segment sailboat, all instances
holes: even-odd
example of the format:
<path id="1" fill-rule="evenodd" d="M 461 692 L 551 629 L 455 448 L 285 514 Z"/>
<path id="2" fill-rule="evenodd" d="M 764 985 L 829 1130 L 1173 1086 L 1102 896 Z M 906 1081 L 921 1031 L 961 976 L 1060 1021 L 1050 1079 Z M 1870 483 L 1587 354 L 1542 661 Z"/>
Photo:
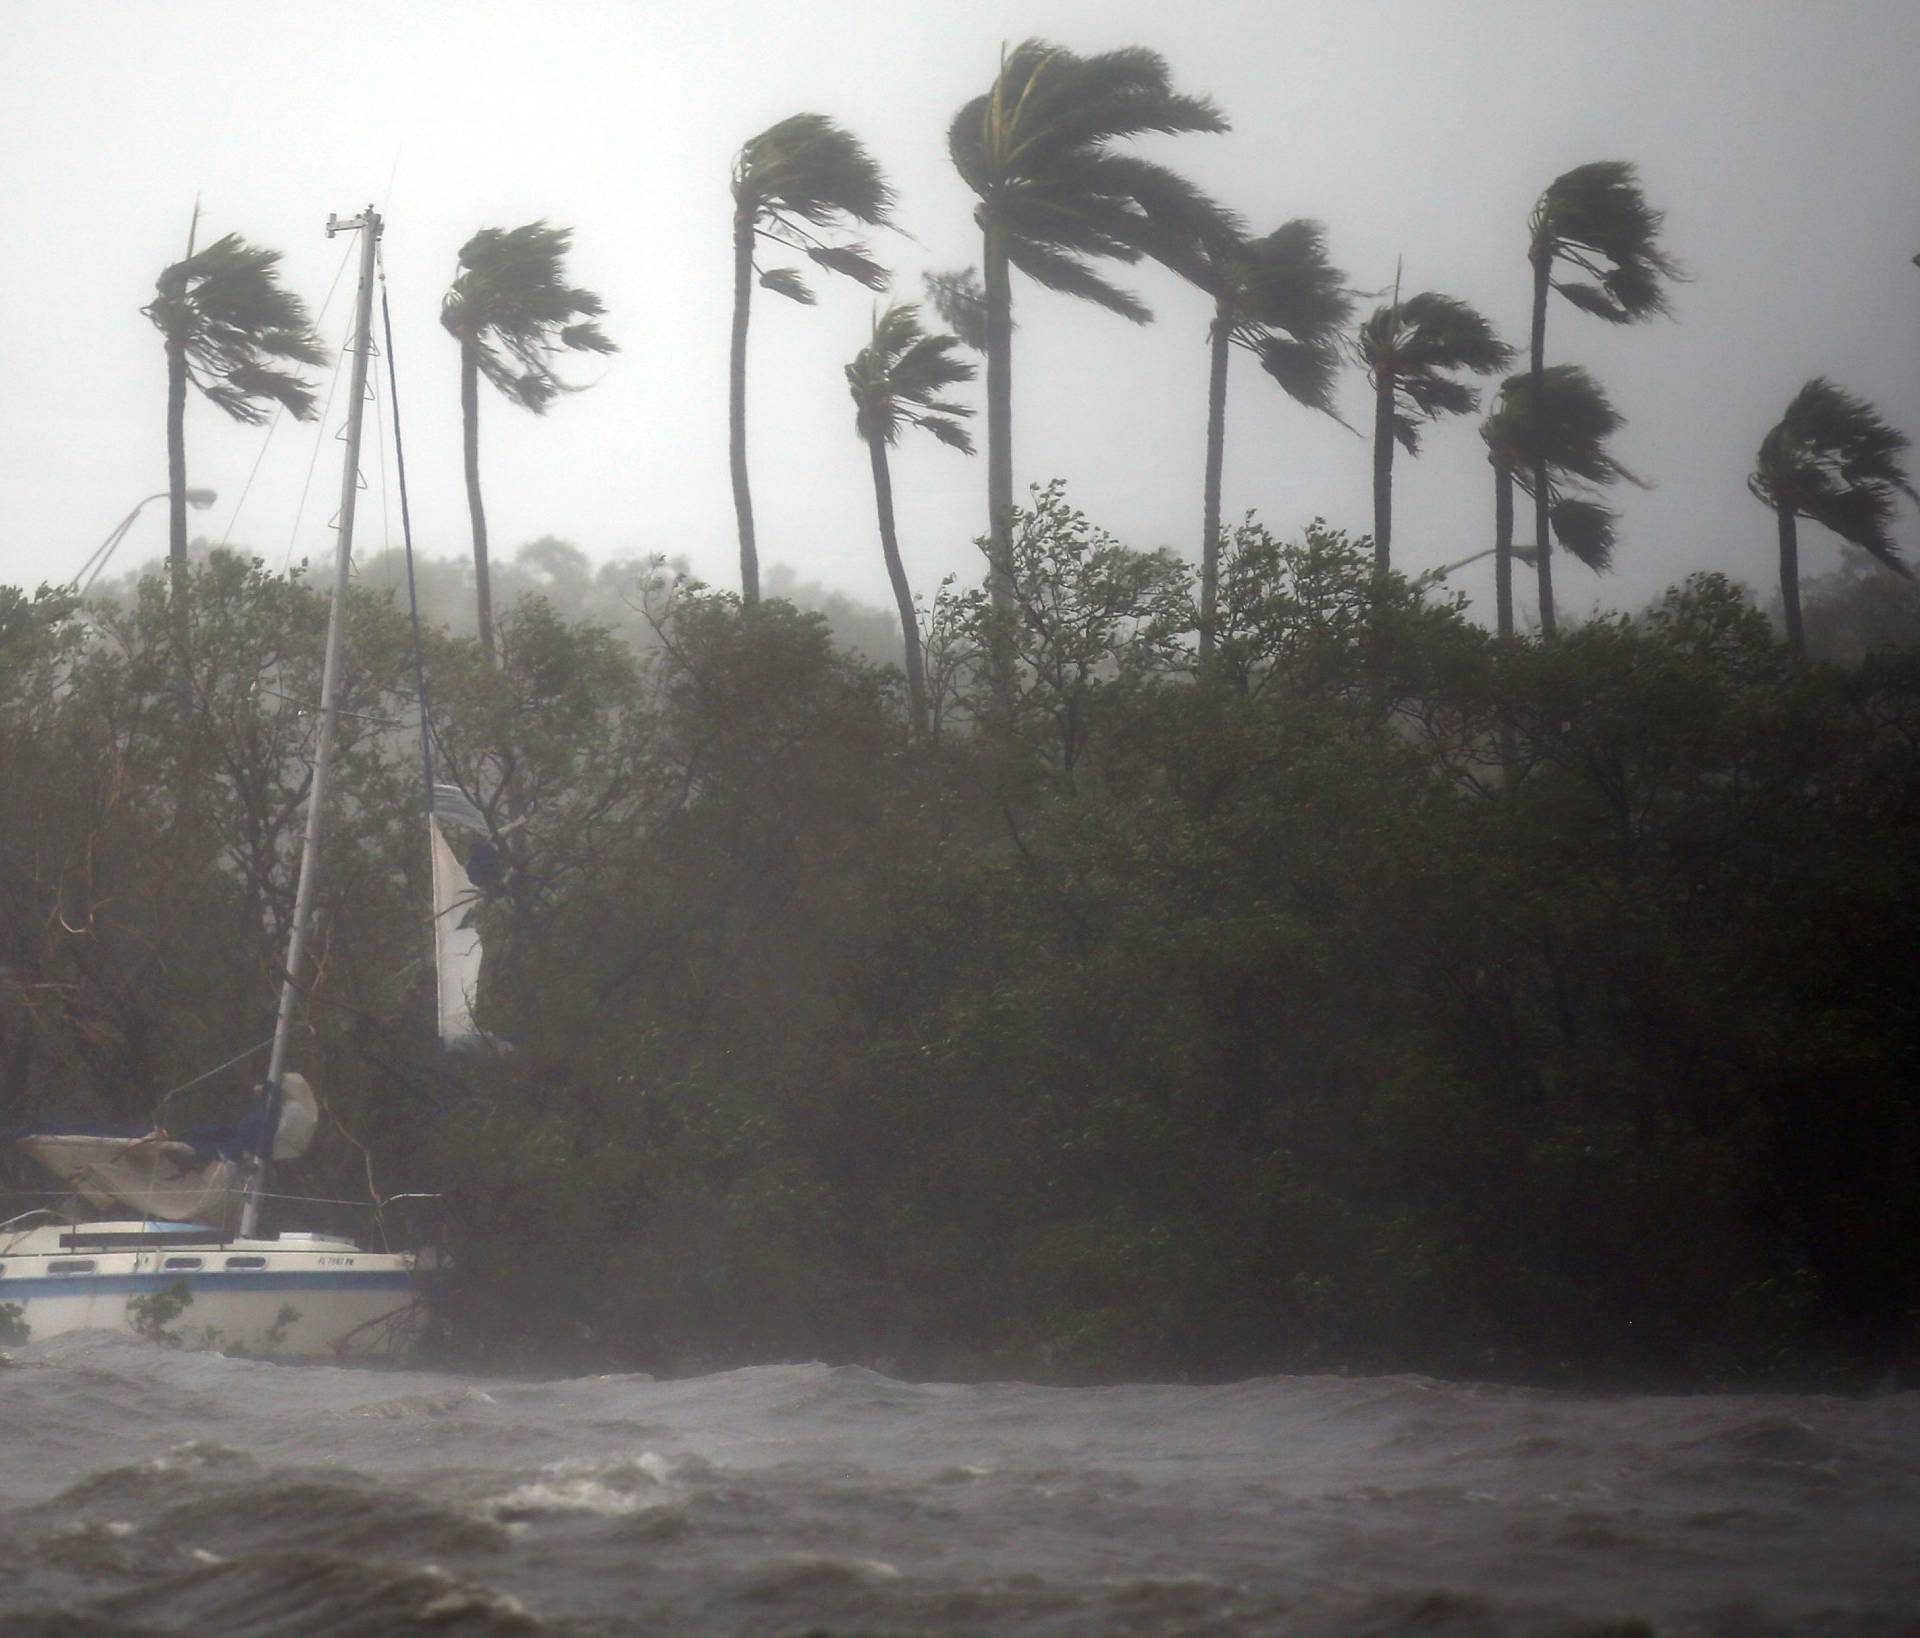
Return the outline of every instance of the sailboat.
<path id="1" fill-rule="evenodd" d="M 359 478 L 358 459 L 372 337 L 372 301 L 381 218 L 370 206 L 361 216 L 328 219 L 327 236 L 356 230 L 361 235 L 344 470 L 316 752 L 291 932 L 268 1070 L 244 1118 L 231 1126 L 181 1132 L 46 1126 L 15 1134 L 15 1142 L 73 1191 L 61 1208 L 40 1208 L 0 1223 L 0 1345 L 97 1327 L 187 1346 L 278 1358 L 391 1359 L 407 1354 L 420 1328 L 435 1257 L 428 1251 L 373 1250 L 337 1234 L 261 1226 L 275 1166 L 297 1160 L 312 1141 L 320 1110 L 311 1086 L 287 1062 L 297 1000 L 308 981 L 308 939 L 335 737 L 341 645 Z M 428 770 L 441 1038 L 452 1043 L 479 1038 L 471 1014 L 480 961 L 478 933 L 463 925 L 475 894 L 439 827 L 446 823 L 486 826 L 458 789 L 433 785 Z"/>

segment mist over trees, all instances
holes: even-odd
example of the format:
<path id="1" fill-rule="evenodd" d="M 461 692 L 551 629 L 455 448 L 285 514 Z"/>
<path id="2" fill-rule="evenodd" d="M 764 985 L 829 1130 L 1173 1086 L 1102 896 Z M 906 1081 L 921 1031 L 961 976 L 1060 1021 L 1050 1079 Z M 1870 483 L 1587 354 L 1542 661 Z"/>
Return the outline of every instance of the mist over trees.
<path id="1" fill-rule="evenodd" d="M 362 552 L 348 618 L 340 782 L 297 1055 L 332 1117 L 308 1167 L 316 1198 L 444 1190 L 453 1252 L 442 1343 L 454 1356 L 518 1367 L 630 1361 L 668 1370 L 809 1354 L 943 1372 L 1105 1376 L 1360 1366 L 1576 1381 L 1856 1384 L 1920 1361 L 1920 1041 L 1910 953 L 1920 946 L 1920 605 L 1894 537 L 1909 484 L 1906 435 L 1825 376 L 1806 383 L 1744 471 L 1778 614 L 1718 575 L 1692 575 L 1642 611 L 1572 619 L 1554 603 L 1556 547 L 1599 573 L 1624 549 L 1613 493 L 1632 411 L 1545 334 L 1552 296 L 1615 325 L 1665 314 L 1680 271 L 1631 162 L 1578 165 L 1512 214 L 1515 311 L 1531 300 L 1528 360 L 1483 402 L 1475 383 L 1516 363 L 1496 317 L 1335 265 L 1336 230 L 1301 216 L 1262 236 L 1134 139 L 1227 133 L 1228 116 L 1144 47 L 1084 55 L 1028 39 L 952 118 L 948 151 L 974 197 L 981 268 L 920 275 L 946 334 L 890 296 L 874 303 L 845 372 L 876 511 L 827 522 L 885 560 L 895 607 L 870 608 L 763 557 L 747 467 L 748 333 L 755 288 L 815 304 L 795 257 L 875 292 L 911 282 L 847 235 L 903 221 L 878 156 L 822 114 L 781 119 L 739 149 L 730 188 L 729 466 L 740 559 L 738 590 L 550 536 L 495 553 L 479 488 L 479 380 L 536 413 L 570 390 L 568 353 L 612 354 L 597 294 L 567 282 L 571 228 L 483 229 L 466 242 L 441 314 L 457 343 L 472 556 L 418 556 L 427 704 L 415 688 L 403 556 Z M 274 283 L 275 256 L 231 235 L 166 271 L 150 316 L 167 337 L 172 579 L 127 572 L 93 596 L 0 588 L 0 1097 L 9 1115 L 147 1119 L 171 1090 L 242 1053 L 213 1099 L 248 1081 L 284 961 L 326 614 L 304 571 L 186 542 L 181 405 L 192 382 L 240 421 L 311 408 L 306 310 Z M 1153 315 L 1116 273 L 1150 260 L 1182 276 L 1207 331 L 1207 445 L 1197 552 L 1143 543 L 1077 509 L 1060 480 L 1014 485 L 1012 275 L 1142 324 Z M 1333 415 L 1347 364 L 1369 376 L 1375 532 L 1221 515 L 1228 361 L 1237 345 L 1302 406 Z M 478 913 L 490 952 L 480 1020 L 506 1051 L 435 1059 L 417 722 L 424 708 L 437 771 L 473 801 L 505 862 Z M 1433 430 L 1432 458 L 1489 463 L 1496 593 L 1491 631 L 1441 581 L 1394 571 L 1393 459 Z M 985 354 L 978 573 L 914 588 L 895 525 L 889 449 L 914 427 L 969 453 L 966 346 Z M 1801 583 L 1800 520 L 1862 548 L 1834 575 Z M 1536 568 L 1538 634 L 1515 603 L 1514 560 Z M 1045 472 L 1044 426 L 1019 446 Z"/>

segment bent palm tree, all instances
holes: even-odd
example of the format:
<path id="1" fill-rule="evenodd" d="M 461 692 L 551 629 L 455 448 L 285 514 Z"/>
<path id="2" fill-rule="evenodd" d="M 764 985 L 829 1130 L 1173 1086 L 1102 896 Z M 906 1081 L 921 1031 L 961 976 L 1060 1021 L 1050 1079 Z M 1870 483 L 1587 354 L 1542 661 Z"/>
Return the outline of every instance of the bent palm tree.
<path id="1" fill-rule="evenodd" d="M 1221 531 L 1221 495 L 1228 363 L 1232 344 L 1250 351 L 1287 394 L 1307 407 L 1338 418 L 1331 391 L 1340 361 L 1335 337 L 1352 312 L 1353 294 L 1344 288 L 1345 273 L 1328 262 L 1321 224 L 1302 219 L 1288 222 L 1264 238 L 1249 240 L 1237 235 L 1215 234 L 1175 261 L 1176 269 L 1215 299 L 1215 314 L 1209 330 L 1210 360 L 1198 657 L 1205 662 L 1213 653 Z"/>
<path id="2" fill-rule="evenodd" d="M 1537 392 L 1545 370 L 1545 331 L 1549 291 L 1556 290 L 1576 307 L 1616 324 L 1639 322 L 1670 311 L 1663 283 L 1685 277 L 1678 265 L 1657 243 L 1665 213 L 1651 208 L 1639 189 L 1636 167 L 1624 161 L 1600 161 L 1580 166 L 1561 175 L 1539 196 L 1529 222 L 1529 257 L 1533 274 L 1530 367 Z M 1543 446 L 1532 451 L 1542 632 L 1551 638 L 1555 631 L 1549 542 L 1547 454 Z M 1557 265 L 1577 270 L 1585 278 L 1555 279 Z"/>
<path id="3" fill-rule="evenodd" d="M 1616 539 L 1617 513 L 1596 498 L 1596 492 L 1622 479 L 1644 488 L 1646 484 L 1610 454 L 1606 443 L 1625 422 L 1596 381 L 1581 366 L 1561 365 L 1545 370 L 1540 394 L 1531 373 L 1509 376 L 1481 430 L 1495 478 L 1495 538 L 1497 629 L 1501 637 L 1513 636 L 1512 559 L 1525 553 L 1513 543 L 1513 496 L 1516 486 L 1538 499 L 1539 459 L 1543 451 L 1548 478 L 1545 511 L 1552 537 L 1595 573 L 1608 570 Z M 1531 552 L 1537 567 L 1546 542 L 1536 540 Z M 1543 414 L 1534 414 L 1535 403 L 1545 406 Z"/>
<path id="4" fill-rule="evenodd" d="M 169 559 L 176 592 L 185 584 L 187 543 L 184 413 L 189 383 L 238 423 L 257 426 L 265 420 L 264 401 L 275 401 L 301 421 L 315 414 L 313 390 L 293 366 L 325 364 L 327 355 L 314 334 L 305 304 L 277 282 L 280 253 L 251 245 L 231 233 L 163 270 L 156 282 L 156 297 L 143 311 L 165 338 L 168 380 Z"/>
<path id="5" fill-rule="evenodd" d="M 898 547 L 887 452 L 907 426 L 921 427 L 942 442 L 971 455 L 974 445 L 961 420 L 974 414 L 971 407 L 938 396 L 950 388 L 975 377 L 975 366 L 952 355 L 961 342 L 953 335 L 924 333 L 915 304 L 890 306 L 875 315 L 870 341 L 844 372 L 856 407 L 856 431 L 869 449 L 883 554 L 900 616 L 912 722 L 917 736 L 928 734 L 929 718 L 924 660 L 912 596 Z"/>
<path id="6" fill-rule="evenodd" d="M 1234 218 L 1175 172 L 1112 145 L 1144 133 L 1221 132 L 1228 123 L 1211 101 L 1174 92 L 1164 59 L 1145 48 L 1126 48 L 1083 58 L 1035 38 L 1005 53 L 992 87 L 960 108 L 949 129 L 949 149 L 956 169 L 980 199 L 974 215 L 983 235 L 983 290 L 986 321 L 990 584 L 995 611 L 1004 619 L 1011 613 L 1011 522 L 1013 506 L 1011 423 L 1011 267 L 1046 287 L 1093 302 L 1138 323 L 1152 315 L 1136 297 L 1112 284 L 1089 264 L 1102 258 L 1131 264 L 1146 256 L 1172 263 L 1205 236 L 1238 233 Z"/>
<path id="7" fill-rule="evenodd" d="M 876 163 L 858 140 L 823 115 L 801 113 L 782 120 L 748 141 L 736 157 L 733 173 L 734 294 L 730 364 L 730 467 L 740 546 L 743 603 L 751 606 L 759 601 L 758 557 L 746 461 L 746 348 L 754 274 L 764 287 L 809 306 L 816 299 L 800 274 L 790 266 L 759 270 L 754 253 L 759 238 L 798 252 L 826 270 L 848 276 L 870 289 L 884 288 L 888 276 L 861 245 L 825 243 L 815 230 L 856 223 L 888 226 L 894 196 Z"/>
<path id="8" fill-rule="evenodd" d="M 1354 355 L 1367 372 L 1375 393 L 1374 482 L 1376 573 L 1384 577 L 1391 568 L 1392 476 L 1395 443 L 1415 456 L 1422 427 L 1446 415 L 1467 413 L 1478 407 L 1478 391 L 1453 377 L 1461 370 L 1484 376 L 1509 364 L 1514 349 L 1498 339 L 1488 321 L 1465 302 L 1429 290 L 1402 300 L 1396 299 L 1365 320 L 1353 342 Z"/>
<path id="9" fill-rule="evenodd" d="M 541 415 L 561 393 L 579 390 L 556 374 L 556 356 L 564 350 L 608 354 L 619 350 L 596 323 L 606 308 L 595 292 L 567 285 L 563 264 L 573 232 L 538 220 L 512 230 L 489 228 L 476 233 L 459 251 L 458 272 L 442 303 L 441 322 L 460 344 L 464 460 L 473 541 L 480 643 L 490 661 L 495 652 L 486 519 L 479 478 L 478 433 L 478 382 L 482 376 L 513 403 Z"/>
<path id="10" fill-rule="evenodd" d="M 1781 419 L 1763 438 L 1749 482 L 1751 492 L 1776 512 L 1782 597 L 1790 644 L 1795 655 L 1804 658 L 1805 644 L 1799 593 L 1797 519 L 1804 517 L 1821 524 L 1899 574 L 1911 575 L 1888 531 L 1898 491 L 1918 500 L 1902 459 L 1910 443 L 1906 435 L 1884 422 L 1869 404 L 1818 376 L 1800 388 Z"/>

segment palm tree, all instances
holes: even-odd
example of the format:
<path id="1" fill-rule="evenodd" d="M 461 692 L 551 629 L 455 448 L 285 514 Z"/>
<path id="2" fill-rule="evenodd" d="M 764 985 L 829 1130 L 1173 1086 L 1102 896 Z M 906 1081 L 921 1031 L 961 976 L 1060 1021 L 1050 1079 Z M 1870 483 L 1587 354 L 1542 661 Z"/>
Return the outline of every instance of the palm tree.
<path id="1" fill-rule="evenodd" d="M 983 289 L 986 323 L 990 582 L 995 610 L 1003 619 L 1011 613 L 1011 525 L 1013 498 L 1011 426 L 1011 268 L 1016 267 L 1043 286 L 1096 303 L 1138 323 L 1152 315 L 1134 295 L 1113 285 L 1089 264 L 1102 258 L 1131 264 L 1146 256 L 1172 263 L 1204 236 L 1238 231 L 1231 216 L 1171 170 L 1112 145 L 1144 133 L 1221 132 L 1228 123 L 1211 101 L 1174 92 L 1165 61 L 1153 51 L 1130 47 L 1082 58 L 1042 40 L 1031 39 L 1006 52 L 991 88 L 959 109 L 949 130 L 949 147 L 956 169 L 980 199 L 974 216 L 983 233 Z"/>
<path id="2" fill-rule="evenodd" d="M 1911 575 L 1888 531 L 1898 491 L 1918 500 L 1902 459 L 1910 443 L 1906 435 L 1884 422 L 1869 404 L 1818 376 L 1800 388 L 1780 421 L 1763 438 L 1748 488 L 1776 512 L 1782 597 L 1790 643 L 1796 656 L 1805 658 L 1805 643 L 1799 594 L 1797 519 L 1804 517 L 1819 523 L 1899 574 Z"/>
<path id="3" fill-rule="evenodd" d="M 887 449 L 896 443 L 904 426 L 920 427 L 944 443 L 971 455 L 974 445 L 961 420 L 974 414 L 971 407 L 938 396 L 976 374 L 974 365 L 953 355 L 960 342 L 953 335 L 924 333 L 915 304 L 891 305 L 875 314 L 870 342 L 844 370 L 856 408 L 856 430 L 870 454 L 883 554 L 900 616 L 912 722 L 917 736 L 927 735 L 929 720 L 924 660 L 913 600 L 898 547 Z"/>
<path id="4" fill-rule="evenodd" d="M 1532 372 L 1510 376 L 1503 384 L 1495 407 L 1480 429 L 1495 476 L 1495 540 L 1497 627 L 1500 637 L 1513 636 L 1512 558 L 1526 553 L 1513 544 L 1513 494 L 1516 487 L 1537 497 L 1538 459 L 1543 450 L 1548 477 L 1546 513 L 1551 536 L 1596 573 L 1608 570 L 1616 539 L 1617 513 L 1596 498 L 1596 492 L 1622 479 L 1644 488 L 1645 483 L 1611 455 L 1606 443 L 1625 422 L 1596 381 L 1579 365 L 1549 367 L 1540 381 L 1545 393 L 1537 393 Z M 1545 543 L 1536 540 L 1530 554 L 1537 565 Z M 1535 416 L 1534 404 L 1544 404 L 1544 414 Z"/>
<path id="5" fill-rule="evenodd" d="M 571 243 L 572 229 L 549 227 L 543 218 L 511 230 L 488 228 L 477 232 L 459 251 L 457 274 L 442 303 L 441 322 L 460 344 L 465 473 L 473 539 L 480 642 L 490 661 L 495 653 L 486 520 L 479 479 L 478 438 L 478 383 L 482 376 L 513 403 L 541 415 L 561 393 L 579 390 L 556 374 L 556 356 L 564 351 L 610 354 L 619 350 L 597 324 L 605 303 L 592 291 L 567 285 L 563 263 Z"/>
<path id="6" fill-rule="evenodd" d="M 325 364 L 327 356 L 314 333 L 305 303 L 278 283 L 280 253 L 251 245 L 231 233 L 163 270 L 156 282 L 156 297 L 143 311 L 164 336 L 168 376 L 167 436 L 170 510 L 169 557 L 175 590 L 185 586 L 188 494 L 184 442 L 184 413 L 189 383 L 238 423 L 255 426 L 265 422 L 264 402 L 275 402 L 302 421 L 315 415 L 313 388 L 292 366 Z"/>
<path id="7" fill-rule="evenodd" d="M 1421 428 L 1443 416 L 1470 412 L 1478 407 L 1478 391 L 1453 377 L 1460 370 L 1484 376 L 1510 363 L 1513 349 L 1497 338 L 1489 322 L 1465 302 L 1429 290 L 1400 301 L 1397 280 L 1394 302 L 1378 309 L 1361 325 L 1352 347 L 1375 392 L 1374 483 L 1376 571 L 1383 578 L 1391 568 L 1392 471 L 1396 441 L 1411 455 L 1417 455 Z"/>
<path id="8" fill-rule="evenodd" d="M 734 294 L 730 364 L 730 465 L 740 544 L 742 601 L 750 606 L 759 602 L 758 559 L 746 460 L 746 350 L 752 290 L 756 271 L 761 285 L 802 304 L 813 305 L 814 293 L 793 267 L 758 268 L 755 242 L 763 239 L 799 253 L 826 270 L 850 277 L 870 289 L 884 288 L 888 276 L 862 245 L 826 243 L 817 230 L 856 224 L 888 226 L 894 197 L 877 164 L 858 140 L 825 116 L 802 113 L 780 121 L 747 142 L 736 157 L 733 172 Z"/>
<path id="9" fill-rule="evenodd" d="M 1640 190 L 1635 166 L 1623 161 L 1599 161 L 1576 167 L 1557 178 L 1539 197 L 1529 222 L 1529 257 L 1533 272 L 1531 371 L 1537 393 L 1545 368 L 1545 331 L 1549 291 L 1556 290 L 1578 308 L 1616 324 L 1639 322 L 1670 311 L 1663 283 L 1685 277 L 1679 267 L 1657 244 L 1665 213 L 1650 208 Z M 1548 513 L 1550 489 L 1545 448 L 1532 451 L 1542 633 L 1550 638 L 1555 632 Z M 1585 278 L 1555 279 L 1557 265 L 1576 270 Z"/>
<path id="10" fill-rule="evenodd" d="M 1174 262 L 1177 269 L 1216 300 L 1210 331 L 1210 366 L 1198 657 L 1205 662 L 1213 652 L 1221 530 L 1221 490 L 1228 363 L 1233 344 L 1253 353 L 1285 392 L 1303 405 L 1338 418 L 1331 392 L 1339 364 L 1337 334 L 1352 313 L 1353 293 L 1344 288 L 1345 273 L 1328 262 L 1321 224 L 1303 219 L 1288 222 L 1264 238 L 1249 240 L 1236 233 L 1213 233 Z"/>

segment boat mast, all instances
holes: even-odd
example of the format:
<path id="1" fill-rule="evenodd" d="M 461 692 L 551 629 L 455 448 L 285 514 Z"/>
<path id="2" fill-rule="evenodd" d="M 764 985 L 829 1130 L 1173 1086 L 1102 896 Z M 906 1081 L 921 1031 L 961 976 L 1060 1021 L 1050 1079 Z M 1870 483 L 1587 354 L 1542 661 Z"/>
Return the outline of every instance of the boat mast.
<path id="1" fill-rule="evenodd" d="M 345 436 L 346 448 L 337 530 L 335 571 L 321 687 L 321 720 L 309 799 L 292 929 L 264 1093 L 268 1103 L 259 1153 L 248 1179 L 240 1228 L 243 1237 L 257 1232 L 260 1198 L 269 1179 L 272 1153 L 280 1115 L 281 1088 L 296 1005 L 305 981 L 306 950 L 338 712 L 336 696 L 343 620 L 349 580 L 355 508 L 359 485 L 359 453 L 372 340 L 371 319 L 375 258 L 383 222 L 370 205 L 362 214 L 343 221 L 330 215 L 326 229 L 327 237 L 355 229 L 362 233 L 360 269 L 351 352 L 351 380 Z"/>

